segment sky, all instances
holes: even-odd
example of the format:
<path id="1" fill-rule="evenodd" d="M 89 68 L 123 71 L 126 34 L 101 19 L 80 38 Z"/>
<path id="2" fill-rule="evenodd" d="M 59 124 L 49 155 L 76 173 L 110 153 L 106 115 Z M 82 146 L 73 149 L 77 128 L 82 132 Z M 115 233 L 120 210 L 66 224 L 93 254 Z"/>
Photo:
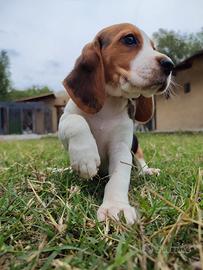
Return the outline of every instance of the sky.
<path id="1" fill-rule="evenodd" d="M 40 86 L 47 86 L 55 91 L 59 91 L 63 89 L 61 82 L 71 70 L 84 45 L 92 40 L 98 31 L 107 26 L 118 23 L 127 22 L 134 24 L 143 30 L 150 36 L 160 28 L 184 32 L 195 32 L 200 30 L 203 25 L 203 0 L 118 0 L 0 0 L 0 50 L 4 49 L 9 53 L 11 77 L 13 87 L 20 89 L 24 89 L 33 85 Z"/>

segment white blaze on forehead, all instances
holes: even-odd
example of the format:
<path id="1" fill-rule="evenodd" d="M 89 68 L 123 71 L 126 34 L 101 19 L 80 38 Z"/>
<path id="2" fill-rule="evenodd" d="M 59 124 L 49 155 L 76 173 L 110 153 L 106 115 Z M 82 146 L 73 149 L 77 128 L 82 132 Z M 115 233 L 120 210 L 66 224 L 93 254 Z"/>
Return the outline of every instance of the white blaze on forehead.
<path id="1" fill-rule="evenodd" d="M 140 32 L 142 36 L 143 41 L 142 46 L 140 50 L 133 60 L 131 61 L 130 66 L 130 71 L 129 82 L 125 82 L 121 76 L 120 83 L 121 87 L 123 96 L 127 96 L 132 98 L 135 97 L 139 97 L 142 92 L 141 88 L 142 88 L 149 84 L 148 82 L 148 78 L 147 78 L 150 72 L 151 68 L 149 68 L 149 58 L 153 56 L 152 55 L 154 51 L 151 44 L 150 40 L 146 34 L 141 30 L 139 29 Z"/>
<path id="2" fill-rule="evenodd" d="M 157 63 L 156 62 L 156 56 L 159 54 L 153 50 L 149 37 L 141 30 L 140 29 L 143 38 L 143 42 L 142 47 L 138 54 L 136 56 L 132 61 L 130 66 L 131 70 L 131 78 L 132 82 L 136 85 L 140 85 L 141 86 L 147 84 L 147 81 L 151 75 L 153 69 L 156 68 Z"/>
<path id="3" fill-rule="evenodd" d="M 153 50 L 151 42 L 149 38 L 145 32 L 141 30 L 139 31 L 141 32 L 143 39 L 143 48 L 151 50 Z"/>

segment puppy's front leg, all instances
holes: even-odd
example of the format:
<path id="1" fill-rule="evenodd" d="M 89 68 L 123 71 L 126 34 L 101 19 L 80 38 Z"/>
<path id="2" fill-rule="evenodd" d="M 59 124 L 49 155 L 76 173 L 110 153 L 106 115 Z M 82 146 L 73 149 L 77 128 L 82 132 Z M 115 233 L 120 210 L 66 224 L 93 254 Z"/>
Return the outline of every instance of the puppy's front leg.
<path id="1" fill-rule="evenodd" d="M 85 119 L 81 116 L 76 114 L 72 114 L 64 113 L 61 118 L 59 124 L 59 129 L 58 133 L 59 137 L 63 144 L 66 150 L 69 151 L 70 161 L 71 166 L 81 177 L 86 178 L 90 178 L 96 175 L 98 168 L 100 164 L 100 159 L 97 147 L 96 142 Z"/>
<path id="2" fill-rule="evenodd" d="M 110 179 L 105 188 L 105 190 L 103 202 L 99 209 L 97 213 L 98 219 L 99 221 L 103 221 L 108 216 L 114 219 L 118 220 L 118 212 L 123 211 L 127 224 L 132 224 L 137 220 L 137 215 L 135 209 L 129 205 L 128 196 L 128 192 L 130 180 L 132 157 L 129 146 L 125 143 L 121 142 L 116 144 L 111 145 L 110 150 L 110 154 L 109 159 L 110 165 L 109 169 Z"/>

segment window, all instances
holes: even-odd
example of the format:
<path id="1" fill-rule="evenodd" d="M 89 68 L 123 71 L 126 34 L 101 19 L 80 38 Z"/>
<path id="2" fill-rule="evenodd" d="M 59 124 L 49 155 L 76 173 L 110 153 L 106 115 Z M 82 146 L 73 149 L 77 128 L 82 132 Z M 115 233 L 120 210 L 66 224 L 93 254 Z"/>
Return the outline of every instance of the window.
<path id="1" fill-rule="evenodd" d="M 186 94 L 190 92 L 191 91 L 191 87 L 190 83 L 185 83 L 184 86 L 184 93 Z"/>

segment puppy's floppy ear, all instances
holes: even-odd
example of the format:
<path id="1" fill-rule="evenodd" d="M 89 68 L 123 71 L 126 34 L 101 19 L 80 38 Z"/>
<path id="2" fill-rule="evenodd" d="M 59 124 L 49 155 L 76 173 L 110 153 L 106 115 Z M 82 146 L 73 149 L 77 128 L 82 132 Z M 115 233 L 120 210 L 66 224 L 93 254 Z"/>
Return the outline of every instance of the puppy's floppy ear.
<path id="1" fill-rule="evenodd" d="M 103 106 L 105 99 L 105 85 L 104 70 L 102 58 L 100 50 L 100 46 L 99 39 L 95 38 L 93 42 L 88 44 L 83 48 L 82 53 L 76 62 L 74 68 L 70 74 L 64 79 L 63 84 L 65 88 L 70 96 L 80 109 L 89 114 L 94 114 L 101 110 Z"/>
<path id="2" fill-rule="evenodd" d="M 134 117 L 136 121 L 141 123 L 144 124 L 151 120 L 153 116 L 154 112 L 154 98 L 152 97 L 147 97 L 141 96 L 135 100 L 136 104 L 136 106 L 135 117 Z"/>

